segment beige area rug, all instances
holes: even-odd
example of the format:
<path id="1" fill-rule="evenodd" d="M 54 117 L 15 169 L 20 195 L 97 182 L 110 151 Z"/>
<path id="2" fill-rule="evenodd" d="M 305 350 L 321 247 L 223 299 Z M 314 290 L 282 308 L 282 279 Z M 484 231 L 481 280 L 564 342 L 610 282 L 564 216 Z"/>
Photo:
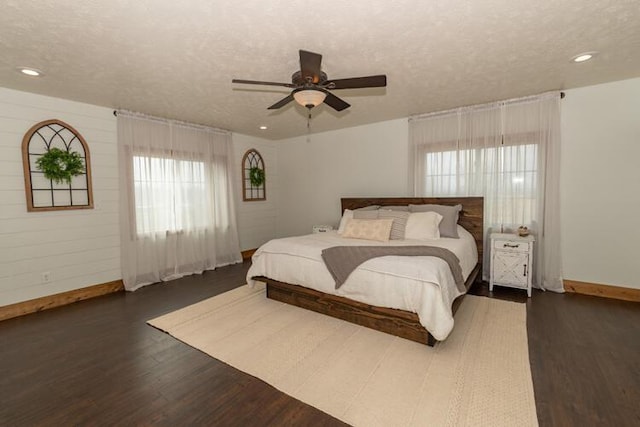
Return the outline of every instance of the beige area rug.
<path id="1" fill-rule="evenodd" d="M 354 426 L 529 426 L 538 424 L 528 354 L 525 305 L 468 295 L 456 315 L 454 331 L 447 339 L 433 348 L 303 309 L 267 299 L 262 285 L 252 289 L 247 285 L 152 320 L 147 323 L 170 334 L 183 342 L 266 382 L 278 389 Z"/>

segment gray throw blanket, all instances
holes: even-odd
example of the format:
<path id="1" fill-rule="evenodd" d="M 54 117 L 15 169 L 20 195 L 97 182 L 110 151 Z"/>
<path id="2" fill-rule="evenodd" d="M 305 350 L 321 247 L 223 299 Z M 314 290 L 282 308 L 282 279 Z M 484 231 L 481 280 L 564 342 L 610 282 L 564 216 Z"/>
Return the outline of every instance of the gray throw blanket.
<path id="1" fill-rule="evenodd" d="M 447 249 L 438 247 L 428 246 L 338 246 L 328 248 L 323 250 L 321 255 L 327 268 L 336 282 L 336 290 L 345 282 L 353 270 L 366 261 L 373 258 L 385 256 L 433 256 L 438 257 L 446 261 L 450 268 L 454 278 L 457 288 L 462 292 L 466 292 L 465 286 L 459 259 L 454 253 Z"/>

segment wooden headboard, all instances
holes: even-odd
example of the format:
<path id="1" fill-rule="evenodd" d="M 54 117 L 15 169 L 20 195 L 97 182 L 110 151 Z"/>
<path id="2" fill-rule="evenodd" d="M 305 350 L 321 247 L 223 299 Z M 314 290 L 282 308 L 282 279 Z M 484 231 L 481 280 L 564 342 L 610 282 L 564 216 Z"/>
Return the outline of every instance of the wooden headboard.
<path id="1" fill-rule="evenodd" d="M 482 264 L 484 235 L 483 214 L 484 202 L 483 197 L 420 198 L 416 197 L 404 198 L 393 197 L 395 198 L 341 198 L 342 212 L 346 209 L 356 209 L 372 205 L 389 206 L 416 204 L 462 205 L 462 211 L 460 214 L 458 223 L 471 233 L 474 237 L 477 243 L 479 258 L 479 262 Z"/>

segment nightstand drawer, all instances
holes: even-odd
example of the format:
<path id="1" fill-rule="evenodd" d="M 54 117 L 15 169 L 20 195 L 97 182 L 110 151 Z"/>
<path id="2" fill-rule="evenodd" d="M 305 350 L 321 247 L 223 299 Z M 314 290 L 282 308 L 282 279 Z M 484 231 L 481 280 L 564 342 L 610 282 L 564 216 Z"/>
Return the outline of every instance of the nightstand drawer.
<path id="1" fill-rule="evenodd" d="M 515 252 L 528 252 L 530 249 L 529 242 L 506 241 L 502 240 L 493 240 L 493 249 L 505 250 Z"/>

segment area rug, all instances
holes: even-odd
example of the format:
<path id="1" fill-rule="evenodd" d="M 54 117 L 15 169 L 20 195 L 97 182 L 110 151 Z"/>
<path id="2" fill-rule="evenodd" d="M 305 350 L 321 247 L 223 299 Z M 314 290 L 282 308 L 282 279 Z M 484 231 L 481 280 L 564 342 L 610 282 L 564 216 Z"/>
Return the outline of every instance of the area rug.
<path id="1" fill-rule="evenodd" d="M 448 338 L 433 348 L 266 298 L 263 285 L 252 288 L 246 285 L 147 322 L 197 349 L 242 371 L 259 378 L 285 393 L 352 425 L 361 426 L 532 426 L 538 425 L 529 362 L 526 328 L 526 310 L 523 304 L 467 295 L 455 317 L 455 328 Z"/>

